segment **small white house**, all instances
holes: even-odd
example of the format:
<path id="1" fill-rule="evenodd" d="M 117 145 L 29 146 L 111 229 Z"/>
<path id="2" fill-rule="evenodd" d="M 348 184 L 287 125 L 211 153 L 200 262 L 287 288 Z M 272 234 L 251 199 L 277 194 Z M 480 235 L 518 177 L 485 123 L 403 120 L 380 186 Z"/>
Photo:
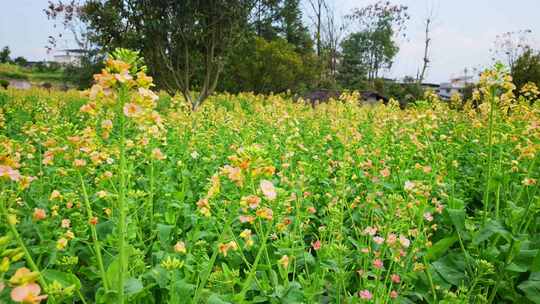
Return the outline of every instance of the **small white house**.
<path id="1" fill-rule="evenodd" d="M 441 83 L 441 85 L 439 88 L 439 96 L 443 99 L 449 100 L 454 94 L 458 94 L 462 95 L 468 85 L 473 84 L 473 76 L 462 76 L 460 77 L 453 78 L 448 82 Z"/>
<path id="2" fill-rule="evenodd" d="M 79 49 L 66 49 L 62 50 L 57 50 L 53 56 L 53 61 L 63 65 L 71 65 L 80 66 L 81 64 L 81 58 L 85 55 L 87 51 Z"/>
<path id="3" fill-rule="evenodd" d="M 473 83 L 473 76 L 463 76 L 461 77 L 457 77 L 450 80 L 450 82 L 445 83 L 441 83 L 439 89 L 439 95 L 441 99 L 448 100 L 455 94 L 463 95 L 465 88 L 469 85 Z"/>

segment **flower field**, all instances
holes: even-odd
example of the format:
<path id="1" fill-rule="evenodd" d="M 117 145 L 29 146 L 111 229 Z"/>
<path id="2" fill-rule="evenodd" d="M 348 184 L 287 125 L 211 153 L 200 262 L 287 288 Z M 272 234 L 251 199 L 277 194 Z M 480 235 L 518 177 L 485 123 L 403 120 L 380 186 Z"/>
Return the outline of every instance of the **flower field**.
<path id="1" fill-rule="evenodd" d="M 473 102 L 442 102 L 431 95 L 404 110 L 395 104 L 359 107 L 351 94 L 314 108 L 283 96 L 217 94 L 193 113 L 181 98 L 156 94 L 141 62 L 121 53 L 96 78 L 97 84 L 85 93 L 0 90 L 0 303 L 444 303 L 540 303 L 540 161 L 540 110 L 535 87 L 516 98 L 510 80 L 500 68 L 484 74 Z"/>

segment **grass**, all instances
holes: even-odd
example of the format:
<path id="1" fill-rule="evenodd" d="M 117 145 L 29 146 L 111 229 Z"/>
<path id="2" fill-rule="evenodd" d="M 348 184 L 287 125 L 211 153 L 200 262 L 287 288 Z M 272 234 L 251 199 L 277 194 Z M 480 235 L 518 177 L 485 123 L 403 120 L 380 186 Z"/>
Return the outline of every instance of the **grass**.
<path id="1" fill-rule="evenodd" d="M 11 64 L 0 64 L 0 77 L 5 79 L 26 80 L 33 82 L 46 82 L 57 83 L 63 81 L 63 75 L 61 70 L 52 72 L 38 71 L 31 69 Z"/>
<path id="2" fill-rule="evenodd" d="M 10 303 L 12 290 L 24 291 L 27 284 L 38 284 L 51 303 L 486 303 L 539 303 L 540 244 L 539 232 L 540 195 L 539 188 L 540 110 L 537 96 L 516 97 L 511 94 L 512 86 L 502 68 L 485 73 L 480 84 L 483 90 L 475 96 L 478 107 L 469 102 L 444 103 L 431 95 L 402 110 L 397 105 L 360 107 L 352 95 L 314 108 L 278 95 L 220 94 L 213 96 L 194 113 L 181 97 L 154 96 L 141 73 L 133 80 L 123 79 L 122 65 L 111 61 L 107 71 L 118 74 L 119 83 L 104 76 L 92 92 L 93 100 L 76 92 L 0 90 L 0 155 L 1 211 L 6 220 L 0 223 L 1 284 L 0 301 Z M 106 87 L 117 95 L 103 95 Z M 27 267 L 35 273 L 21 275 Z"/>

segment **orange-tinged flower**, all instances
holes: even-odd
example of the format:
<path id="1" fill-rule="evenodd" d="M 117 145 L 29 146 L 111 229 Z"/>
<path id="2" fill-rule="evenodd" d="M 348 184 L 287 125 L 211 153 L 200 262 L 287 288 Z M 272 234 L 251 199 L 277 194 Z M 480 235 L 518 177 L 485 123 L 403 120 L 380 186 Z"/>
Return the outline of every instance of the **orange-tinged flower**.
<path id="1" fill-rule="evenodd" d="M 37 221 L 42 220 L 46 218 L 46 211 L 44 209 L 40 208 L 36 208 L 34 209 L 33 218 Z"/>
<path id="2" fill-rule="evenodd" d="M 384 168 L 384 169 L 380 171 L 381 176 L 385 178 L 389 177 L 391 173 L 389 168 Z"/>
<path id="3" fill-rule="evenodd" d="M 408 248 L 410 245 L 410 240 L 403 236 L 400 236 L 399 239 L 400 244 L 405 248 Z"/>
<path id="4" fill-rule="evenodd" d="M 249 222 L 251 225 L 255 220 L 256 219 L 252 216 L 248 215 L 241 215 L 239 216 L 239 220 L 241 223 L 245 223 Z"/>
<path id="5" fill-rule="evenodd" d="M 0 165 L 0 177 L 7 177 L 13 181 L 19 181 L 22 176 L 19 172 L 18 170 L 12 168 L 12 167 L 4 165 Z"/>
<path id="6" fill-rule="evenodd" d="M 105 120 L 104 119 L 101 123 L 101 127 L 106 130 L 111 130 L 113 127 L 113 122 L 109 119 Z"/>
<path id="7" fill-rule="evenodd" d="M 141 112 L 142 110 L 140 106 L 134 103 L 126 103 L 123 108 L 124 115 L 128 117 L 134 117 L 138 116 Z"/>
<path id="8" fill-rule="evenodd" d="M 404 185 L 404 190 L 406 191 L 410 191 L 414 190 L 415 186 L 416 186 L 414 182 L 410 181 L 406 181 Z"/>
<path id="9" fill-rule="evenodd" d="M 65 238 L 59 238 L 61 239 L 57 240 L 56 248 L 59 250 L 63 250 L 67 247 L 68 243 L 68 240 Z"/>
<path id="10" fill-rule="evenodd" d="M 270 221 L 273 219 L 273 213 L 272 209 L 265 207 L 266 208 L 262 208 L 256 211 L 256 215 L 264 219 L 266 219 Z"/>
<path id="11" fill-rule="evenodd" d="M 230 180 L 234 182 L 237 186 L 241 187 L 243 185 L 244 177 L 239 167 L 232 167 L 228 165 L 227 165 L 223 168 L 223 172 L 227 175 Z"/>
<path id="12" fill-rule="evenodd" d="M 289 257 L 287 255 L 283 255 L 278 262 L 283 268 L 287 269 L 290 261 Z"/>
<path id="13" fill-rule="evenodd" d="M 359 295 L 361 299 L 366 300 L 371 300 L 373 297 L 372 293 L 368 290 L 363 290 L 359 292 Z"/>
<path id="14" fill-rule="evenodd" d="M 244 238 L 245 239 L 249 239 L 251 237 L 252 231 L 249 229 L 245 229 L 240 233 L 240 237 Z"/>
<path id="15" fill-rule="evenodd" d="M 162 160 L 166 159 L 166 157 L 159 148 L 156 148 L 152 150 L 152 158 L 156 160 Z"/>
<path id="16" fill-rule="evenodd" d="M 183 241 L 179 241 L 175 244 L 174 249 L 174 251 L 178 253 L 185 254 L 187 252 L 185 244 Z"/>
<path id="17" fill-rule="evenodd" d="M 61 222 L 61 227 L 64 228 L 70 228 L 71 222 L 69 219 L 63 219 Z"/>
<path id="18" fill-rule="evenodd" d="M 98 221 L 98 218 L 97 217 L 93 217 L 89 220 L 89 224 L 93 226 L 97 225 Z"/>
<path id="19" fill-rule="evenodd" d="M 232 249 L 233 251 L 237 249 L 238 247 L 236 243 L 233 241 L 231 241 L 227 243 L 223 243 L 219 244 L 218 249 L 221 254 L 225 257 L 227 256 L 228 252 L 228 251 Z"/>
<path id="20" fill-rule="evenodd" d="M 83 159 L 75 159 L 73 162 L 73 166 L 78 168 L 86 166 L 86 161 Z"/>
<path id="21" fill-rule="evenodd" d="M 267 180 L 261 180 L 260 183 L 260 188 L 266 198 L 271 201 L 276 199 L 277 195 L 276 190 L 272 182 L 271 182 Z"/>
<path id="22" fill-rule="evenodd" d="M 314 249 L 316 251 L 321 250 L 319 249 L 323 246 L 322 245 L 320 240 L 318 240 L 312 243 L 313 250 Z"/>
<path id="23" fill-rule="evenodd" d="M 15 302 L 32 304 L 39 303 L 47 298 L 47 295 L 40 295 L 41 289 L 39 285 L 34 283 L 27 284 L 15 287 L 11 292 L 11 299 Z"/>
<path id="24" fill-rule="evenodd" d="M 128 70 L 124 70 L 119 73 L 115 74 L 114 75 L 115 79 L 119 81 L 120 83 L 124 83 L 128 81 L 133 79 L 134 78 L 130 75 Z"/>
<path id="25" fill-rule="evenodd" d="M 537 182 L 537 180 L 536 179 L 527 177 L 528 178 L 525 178 L 522 182 L 523 185 L 526 186 L 531 186 L 536 184 Z"/>
<path id="26" fill-rule="evenodd" d="M 200 199 L 197 203 L 197 206 L 200 213 L 205 216 L 208 217 L 211 215 L 209 202 L 207 198 L 202 198 L 204 199 Z"/>
<path id="27" fill-rule="evenodd" d="M 159 97 L 151 90 L 144 88 L 139 88 L 138 91 L 139 95 L 145 98 L 147 98 L 151 100 L 152 102 L 156 101 Z"/>
<path id="28" fill-rule="evenodd" d="M 22 285 L 27 283 L 34 282 L 39 277 L 39 273 L 30 271 L 28 268 L 24 267 L 18 269 L 10 279 L 9 282 L 13 285 Z"/>
<path id="29" fill-rule="evenodd" d="M 246 197 L 243 197 L 241 200 L 241 205 L 244 206 L 249 206 L 249 208 L 254 209 L 256 209 L 259 205 L 261 201 L 260 197 L 259 197 L 255 195 L 250 195 Z"/>
<path id="30" fill-rule="evenodd" d="M 70 230 L 67 230 L 64 235 L 65 235 L 65 237 L 69 240 L 71 240 L 75 238 L 75 237 L 74 233 Z"/>
<path id="31" fill-rule="evenodd" d="M 57 190 L 53 190 L 53 192 L 51 192 L 51 196 L 49 196 L 49 200 L 52 201 L 56 199 L 58 199 L 62 198 L 62 194 L 59 193 L 61 192 Z"/>

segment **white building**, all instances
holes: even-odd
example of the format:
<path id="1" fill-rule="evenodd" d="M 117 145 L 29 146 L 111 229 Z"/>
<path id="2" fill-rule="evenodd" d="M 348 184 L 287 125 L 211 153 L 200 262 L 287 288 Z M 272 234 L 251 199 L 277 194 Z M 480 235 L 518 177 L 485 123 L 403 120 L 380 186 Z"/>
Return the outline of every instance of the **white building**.
<path id="1" fill-rule="evenodd" d="M 464 92 L 466 87 L 473 84 L 473 76 L 463 76 L 461 77 L 457 77 L 450 80 L 450 82 L 445 83 L 441 83 L 439 89 L 439 95 L 441 99 L 448 100 L 455 94 L 458 94 L 462 96 Z"/>
<path id="2" fill-rule="evenodd" d="M 53 60 L 51 61 L 64 65 L 71 65 L 80 66 L 81 64 L 81 58 L 86 54 L 86 50 L 76 49 L 65 49 L 63 50 L 57 50 L 53 56 Z"/>

